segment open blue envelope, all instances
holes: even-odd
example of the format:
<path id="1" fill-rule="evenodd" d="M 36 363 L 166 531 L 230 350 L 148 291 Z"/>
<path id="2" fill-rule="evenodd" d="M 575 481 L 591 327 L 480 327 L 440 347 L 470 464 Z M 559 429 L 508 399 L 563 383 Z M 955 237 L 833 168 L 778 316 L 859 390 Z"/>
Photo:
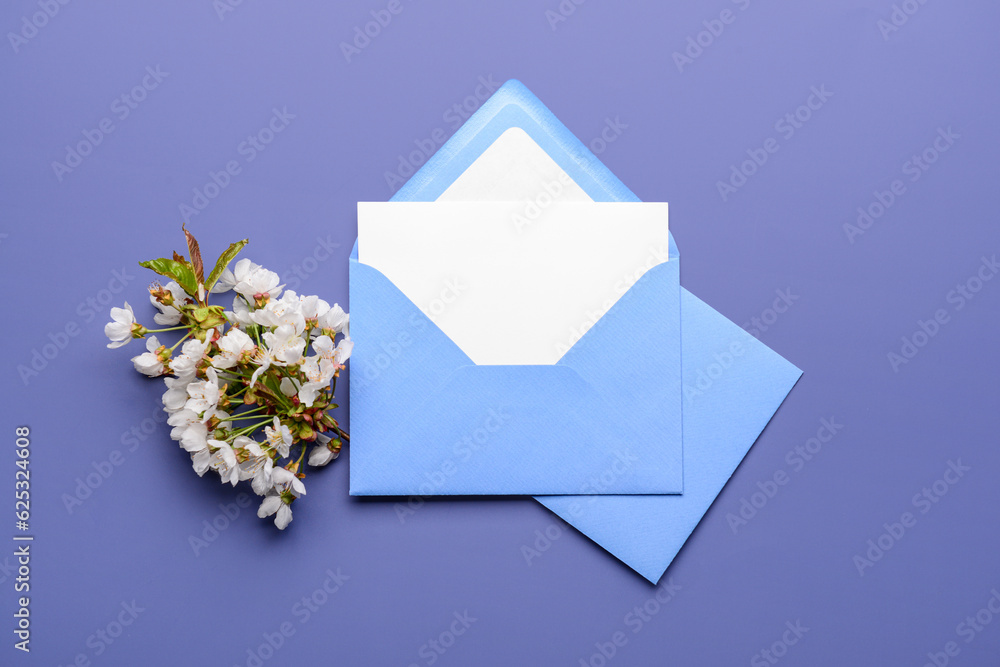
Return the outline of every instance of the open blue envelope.
<path id="1" fill-rule="evenodd" d="M 478 366 L 381 272 L 361 262 L 357 244 L 349 260 L 351 327 L 356 344 L 351 358 L 351 495 L 461 495 L 674 494 L 683 491 L 679 256 L 671 237 L 666 261 L 651 268 L 552 366 Z M 449 153 L 449 169 L 463 173 L 510 128 L 518 128 L 527 137 L 508 135 L 507 141 L 541 151 L 559 169 L 578 167 L 585 148 L 569 134 L 564 145 L 521 104 L 501 104 L 483 131 L 470 133 L 468 122 L 420 172 Z M 404 201 L 413 187 L 408 183 L 392 201 Z M 479 113 L 503 100 L 495 95 Z M 445 188 L 424 199 L 437 200 Z M 435 178 L 435 182 L 446 187 L 448 178 Z"/>
<path id="2" fill-rule="evenodd" d="M 709 387 L 689 382 L 683 403 L 684 495 L 605 495 L 549 496 L 535 493 L 539 501 L 653 583 L 657 582 L 795 383 L 802 372 L 684 289 L 680 290 L 682 329 L 682 377 L 693 378 L 700 372 L 717 376 Z M 520 127 L 593 201 L 638 201 L 637 197 L 580 142 L 534 95 L 515 79 L 505 83 L 395 195 L 393 201 L 434 201 L 463 180 L 470 166 L 507 130 Z M 722 366 L 721 360 L 733 359 L 717 373 L 712 364 Z M 671 238 L 670 257 L 679 256 Z M 550 470 L 547 474 L 559 477 L 564 471 Z"/>
<path id="3" fill-rule="evenodd" d="M 677 493 L 681 491 L 680 299 L 678 261 L 667 261 L 648 270 L 554 365 L 477 365 L 379 271 L 358 261 L 357 247 L 350 260 L 351 328 L 356 343 L 352 356 L 351 408 L 352 412 L 351 495 L 512 495 L 603 493 L 628 494 Z"/>

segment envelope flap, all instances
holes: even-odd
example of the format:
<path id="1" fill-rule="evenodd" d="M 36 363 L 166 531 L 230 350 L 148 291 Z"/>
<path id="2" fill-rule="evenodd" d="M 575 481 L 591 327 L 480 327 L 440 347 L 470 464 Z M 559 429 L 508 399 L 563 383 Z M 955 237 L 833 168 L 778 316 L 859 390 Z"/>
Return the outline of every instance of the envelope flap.
<path id="1" fill-rule="evenodd" d="M 629 423 L 653 423 L 657 425 L 664 456 L 670 456 L 679 476 L 682 465 L 681 346 L 681 315 L 679 277 L 679 260 L 672 260 L 650 268 L 557 362 L 575 368 L 583 379 L 597 387 L 602 396 L 604 413 L 616 415 Z M 607 382 L 612 375 L 618 382 Z"/>
<path id="2" fill-rule="evenodd" d="M 350 292 L 365 297 L 351 300 L 351 329 L 355 343 L 351 377 L 352 402 L 361 401 L 368 403 L 397 402 L 402 405 L 414 404 L 414 396 L 422 397 L 439 385 L 458 367 L 474 363 L 458 347 L 379 271 L 358 262 L 353 253 L 349 263 Z M 358 423 L 353 425 L 355 429 L 385 429 L 395 426 L 381 422 L 373 424 Z M 379 386 L 378 393 L 368 391 L 376 380 Z"/>
<path id="3" fill-rule="evenodd" d="M 552 112 L 519 81 L 511 79 L 498 89 L 412 177 L 392 196 L 392 201 L 435 201 L 506 131 L 512 128 L 520 128 L 547 153 L 590 198 L 599 202 L 639 202 L 639 198 L 628 188 L 578 139 L 556 117 Z M 680 255 L 671 234 L 669 255 L 673 258 Z"/>

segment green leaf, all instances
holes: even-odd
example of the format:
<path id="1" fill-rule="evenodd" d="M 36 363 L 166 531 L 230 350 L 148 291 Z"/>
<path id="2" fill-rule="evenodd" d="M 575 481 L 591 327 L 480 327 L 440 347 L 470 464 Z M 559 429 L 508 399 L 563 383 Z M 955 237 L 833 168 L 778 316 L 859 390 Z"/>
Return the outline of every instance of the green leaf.
<path id="1" fill-rule="evenodd" d="M 226 320 L 223 307 L 216 305 L 214 306 L 207 306 L 195 308 L 190 311 L 190 315 L 198 324 L 201 329 L 210 329 L 224 324 Z"/>
<path id="2" fill-rule="evenodd" d="M 244 239 L 232 244 L 222 254 L 218 259 L 216 264 L 205 283 L 206 290 L 211 290 L 214 285 L 222 275 L 227 266 L 248 242 L 248 239 Z"/>
<path id="3" fill-rule="evenodd" d="M 177 282 L 186 293 L 193 297 L 197 298 L 198 284 L 197 279 L 192 269 L 188 264 L 179 262 L 173 259 L 161 258 L 159 259 L 139 262 L 140 265 Z"/>

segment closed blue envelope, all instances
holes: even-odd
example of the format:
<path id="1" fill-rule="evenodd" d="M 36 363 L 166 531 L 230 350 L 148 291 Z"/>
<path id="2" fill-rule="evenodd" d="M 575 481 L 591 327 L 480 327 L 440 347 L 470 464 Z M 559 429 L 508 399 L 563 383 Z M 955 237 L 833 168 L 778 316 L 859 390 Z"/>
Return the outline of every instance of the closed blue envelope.
<path id="1" fill-rule="evenodd" d="M 657 582 L 800 376 L 802 372 L 693 295 L 681 289 L 682 377 L 693 378 L 700 372 L 717 376 L 710 385 L 684 387 L 683 424 L 685 489 L 683 495 L 608 495 L 548 496 L 537 493 L 535 498 L 653 583 Z M 503 85 L 399 191 L 393 201 L 432 201 L 440 197 L 502 133 L 511 128 L 522 128 L 594 201 L 638 201 L 637 197 L 559 122 L 552 113 L 518 81 L 512 80 Z M 732 355 L 728 367 L 717 373 L 712 365 L 727 354 Z M 678 254 L 671 238 L 670 258 Z"/>

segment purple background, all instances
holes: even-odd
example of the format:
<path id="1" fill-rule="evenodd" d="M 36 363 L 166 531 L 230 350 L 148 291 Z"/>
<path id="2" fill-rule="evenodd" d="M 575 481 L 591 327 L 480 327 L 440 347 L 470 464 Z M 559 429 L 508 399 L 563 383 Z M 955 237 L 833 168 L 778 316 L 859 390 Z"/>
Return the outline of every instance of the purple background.
<path id="1" fill-rule="evenodd" d="M 772 665 L 759 651 L 772 648 L 782 665 L 921 665 L 954 641 L 952 665 L 995 665 L 1000 651 L 1000 618 L 983 611 L 978 631 L 965 623 L 1000 589 L 997 333 L 1000 281 L 986 282 L 970 301 L 951 292 L 1000 249 L 996 223 L 998 4 L 986 0 L 926 3 L 885 39 L 878 25 L 894 12 L 891 0 L 795 4 L 720 0 L 670 7 L 586 1 L 553 28 L 550 2 L 410 2 L 348 63 L 341 49 L 387 2 L 243 2 L 220 18 L 212 3 L 55 3 L 59 11 L 23 43 L 0 45 L 4 98 L 0 247 L 5 313 L 0 342 L 5 361 L 0 496 L 8 498 L 2 532 L 13 534 L 14 426 L 32 428 L 32 654 L 12 649 L 13 542 L 0 550 L 0 663 L 71 664 L 79 653 L 93 664 L 241 664 L 286 620 L 295 631 L 265 664 L 438 665 Z M 588 145 L 615 118 L 627 126 L 599 156 L 641 199 L 670 201 L 672 230 L 684 255 L 683 284 L 806 372 L 665 576 L 676 592 L 666 606 L 652 601 L 656 589 L 531 500 L 431 500 L 400 522 L 394 501 L 348 498 L 348 455 L 307 481 L 309 492 L 283 535 L 245 509 L 197 556 L 189 542 L 240 493 L 196 477 L 163 426 L 152 428 L 162 384 L 139 377 L 127 362 L 140 346 L 109 352 L 102 331 L 109 305 L 128 299 L 148 322 L 147 273 L 134 263 L 180 247 L 179 207 L 232 159 L 242 170 L 189 224 L 208 253 L 249 235 L 248 257 L 299 281 L 298 290 L 345 302 L 348 255 L 356 233 L 355 201 L 391 197 L 385 177 L 419 142 L 454 131 L 449 108 L 475 93 L 479 80 L 519 78 Z M 725 202 L 715 184 L 773 136 L 781 148 Z M 115 127 L 73 171 L 58 178 L 51 166 L 107 116 Z M 907 190 L 853 243 L 844 228 L 899 178 Z M 268 123 L 275 106 L 296 116 L 251 163 L 237 146 Z M 727 8 L 735 19 L 679 72 L 672 57 Z M 823 85 L 834 95 L 788 139 L 774 125 Z M 856 560 L 906 511 L 916 522 L 861 576 Z M 961 137 L 915 182 L 903 164 L 932 144 L 940 127 Z M 62 499 L 117 450 L 125 460 L 71 513 Z M 142 82 L 147 65 L 169 74 L 124 120 L 111 103 Z M 941 308 L 948 321 L 895 371 L 888 358 Z M 18 369 L 71 323 L 80 328 L 39 374 L 22 379 Z M 305 621 L 294 605 L 338 570 L 350 579 Z M 100 656 L 97 635 L 133 600 L 144 611 Z M 959 460 L 970 469 L 934 504 L 913 499 Z M 816 435 L 824 418 L 844 427 L 801 467 L 794 451 Z M 2 32 L 19 32 L 40 4 L 16 0 L 0 12 Z M 475 620 L 442 655 L 428 645 L 465 611 Z M 744 526 L 731 521 L 750 499 L 767 501 Z M 770 497 L 752 495 L 780 470 L 789 480 Z M 795 297 L 785 313 L 770 311 L 779 289 Z M 809 629 L 793 646 L 786 621 Z M 124 266 L 128 285 L 105 292 Z M 524 547 L 548 547 L 527 564 Z M 121 439 L 146 421 L 142 440 Z M 634 607 L 656 611 L 637 622 Z M 95 317 L 86 299 L 104 301 Z"/>

